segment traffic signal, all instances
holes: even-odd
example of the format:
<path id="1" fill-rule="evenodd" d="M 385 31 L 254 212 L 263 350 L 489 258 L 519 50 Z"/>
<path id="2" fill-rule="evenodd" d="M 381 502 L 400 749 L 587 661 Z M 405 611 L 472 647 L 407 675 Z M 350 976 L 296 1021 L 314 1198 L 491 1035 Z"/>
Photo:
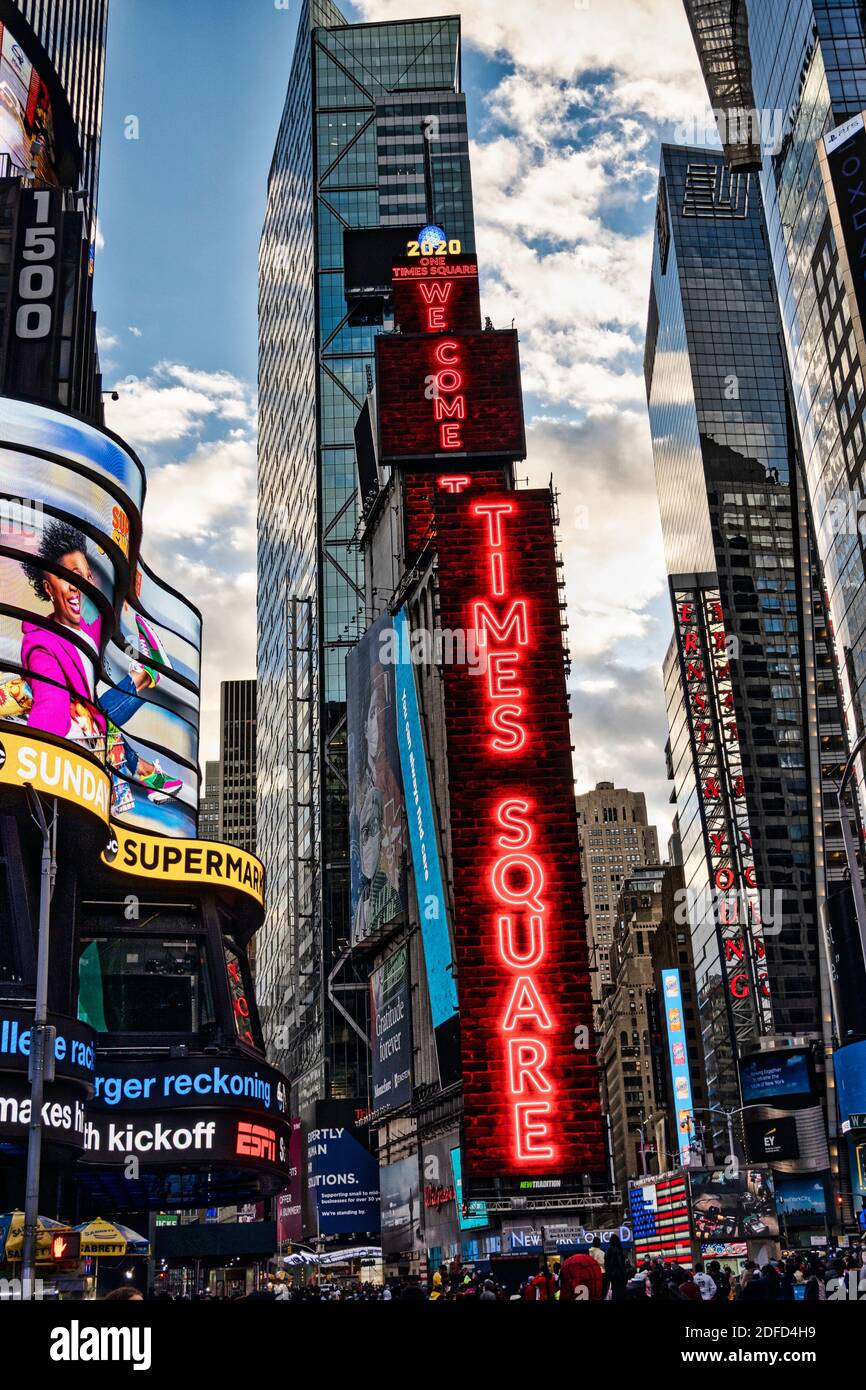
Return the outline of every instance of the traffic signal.
<path id="1" fill-rule="evenodd" d="M 74 1231 L 52 1233 L 49 1254 L 51 1263 L 55 1265 L 78 1264 L 81 1253 L 81 1233 Z"/>

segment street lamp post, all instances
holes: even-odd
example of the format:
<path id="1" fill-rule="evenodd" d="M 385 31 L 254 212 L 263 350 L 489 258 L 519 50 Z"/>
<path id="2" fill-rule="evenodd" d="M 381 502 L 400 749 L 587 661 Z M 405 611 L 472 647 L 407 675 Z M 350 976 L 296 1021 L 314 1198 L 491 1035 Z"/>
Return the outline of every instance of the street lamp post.
<path id="1" fill-rule="evenodd" d="M 34 1286 L 42 1139 L 42 1112 L 45 1081 L 53 1079 L 54 1068 L 53 1035 L 47 1024 L 50 906 L 55 868 L 55 861 L 52 843 L 53 820 L 49 829 L 40 799 L 31 785 L 27 783 L 26 790 L 32 816 L 42 834 L 42 840 L 35 1004 L 30 1053 L 30 1114 L 29 1118 L 22 1260 L 22 1298 L 33 1299 Z M 50 1043 L 49 1055 L 46 1059 L 46 1043 Z"/>

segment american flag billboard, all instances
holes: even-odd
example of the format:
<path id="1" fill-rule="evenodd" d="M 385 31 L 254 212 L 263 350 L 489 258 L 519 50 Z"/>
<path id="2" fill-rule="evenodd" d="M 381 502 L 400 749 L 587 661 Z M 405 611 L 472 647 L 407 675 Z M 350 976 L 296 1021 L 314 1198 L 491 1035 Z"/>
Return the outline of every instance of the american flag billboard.
<path id="1" fill-rule="evenodd" d="M 648 1258 L 674 1262 L 690 1268 L 692 1261 L 691 1229 L 687 1178 L 683 1171 L 640 1180 L 629 1185 L 629 1197 L 635 1256 L 637 1264 Z"/>

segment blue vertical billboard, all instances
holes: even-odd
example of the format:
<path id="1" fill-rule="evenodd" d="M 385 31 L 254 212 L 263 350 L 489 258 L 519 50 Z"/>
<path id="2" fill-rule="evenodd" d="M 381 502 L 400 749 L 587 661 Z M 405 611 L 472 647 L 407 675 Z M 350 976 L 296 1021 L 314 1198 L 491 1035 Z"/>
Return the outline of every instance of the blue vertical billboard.
<path id="1" fill-rule="evenodd" d="M 444 1087 L 459 1079 L 459 1025 L 457 989 L 453 971 L 453 957 L 437 832 L 412 658 L 409 621 L 404 607 L 395 616 L 397 731 L 411 847 L 412 862 L 425 963 L 425 967 L 441 1082 Z"/>
<path id="2" fill-rule="evenodd" d="M 356 1126 L 356 1112 L 364 1107 L 351 1100 L 316 1101 L 312 1123 L 306 1124 L 306 1168 L 308 1192 L 308 1229 L 314 1229 L 319 1236 L 358 1234 L 378 1234 L 380 1229 L 379 1163 L 365 1141 L 365 1133 Z"/>
<path id="3" fill-rule="evenodd" d="M 694 1122 L 693 1102 L 686 1039 L 680 973 L 678 969 L 666 969 L 661 971 L 661 976 L 672 1090 L 676 1123 L 678 1149 L 681 1163 L 687 1166 L 691 1160 L 691 1139 Z"/>

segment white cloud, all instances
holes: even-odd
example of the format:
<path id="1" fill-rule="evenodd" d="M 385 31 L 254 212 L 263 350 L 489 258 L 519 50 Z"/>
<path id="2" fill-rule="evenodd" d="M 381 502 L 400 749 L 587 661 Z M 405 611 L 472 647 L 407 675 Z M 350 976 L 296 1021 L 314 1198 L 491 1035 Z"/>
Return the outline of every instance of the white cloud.
<path id="1" fill-rule="evenodd" d="M 255 421 L 255 397 L 251 388 L 227 372 L 208 372 L 189 368 L 181 364 L 161 362 L 145 378 L 130 376 L 114 385 L 121 399 L 115 403 L 107 403 L 108 423 L 135 447 L 140 447 L 178 441 L 199 433 L 214 420 L 241 421 L 252 428 Z"/>
<path id="2" fill-rule="evenodd" d="M 141 338 L 143 335 L 141 329 L 135 326 L 132 325 L 128 326 L 128 331 L 133 337 L 137 338 Z"/>

